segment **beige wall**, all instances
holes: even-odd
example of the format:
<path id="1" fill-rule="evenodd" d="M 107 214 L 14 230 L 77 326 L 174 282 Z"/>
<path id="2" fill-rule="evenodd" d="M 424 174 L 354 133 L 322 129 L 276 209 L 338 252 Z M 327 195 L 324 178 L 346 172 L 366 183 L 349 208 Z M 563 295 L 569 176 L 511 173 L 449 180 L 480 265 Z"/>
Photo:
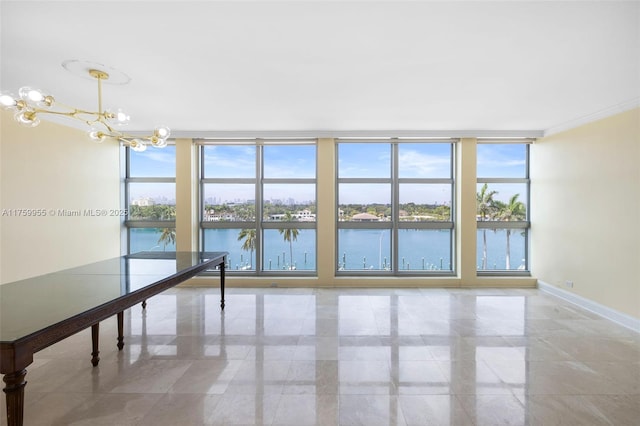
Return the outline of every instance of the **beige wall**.
<path id="1" fill-rule="evenodd" d="M 640 318 L 640 109 L 636 109 L 539 140 L 531 148 L 531 169 L 532 241 L 531 262 L 533 275 L 540 280 L 636 318 Z M 574 288 L 568 288 L 565 281 L 573 281 Z"/>
<path id="2" fill-rule="evenodd" d="M 119 149 L 117 143 L 96 144 L 87 139 L 85 132 L 46 122 L 35 128 L 24 128 L 15 123 L 9 113 L 2 111 L 0 118 L 0 236 L 0 284 L 119 255 L 120 251 L 120 216 L 87 216 L 84 209 L 101 209 L 112 210 L 120 208 Z M 44 209 L 47 214 L 43 217 L 17 216 L 15 209 Z M 80 216 L 62 216 L 59 209 L 74 212 L 79 212 Z"/>

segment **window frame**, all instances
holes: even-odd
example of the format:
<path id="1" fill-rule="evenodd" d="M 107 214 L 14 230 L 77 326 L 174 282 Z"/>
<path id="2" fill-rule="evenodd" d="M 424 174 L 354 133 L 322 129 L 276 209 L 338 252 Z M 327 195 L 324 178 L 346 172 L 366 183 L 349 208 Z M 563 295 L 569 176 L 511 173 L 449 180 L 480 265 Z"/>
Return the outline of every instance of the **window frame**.
<path id="1" fill-rule="evenodd" d="M 227 267 L 226 272 L 231 273 L 235 276 L 260 276 L 317 277 L 317 253 L 318 249 L 317 232 L 317 220 L 312 222 L 300 221 L 269 221 L 264 219 L 264 185 L 275 184 L 313 184 L 315 203 L 317 212 L 318 194 L 318 142 L 316 138 L 274 139 L 257 138 L 227 139 L 194 139 L 194 143 L 198 146 L 199 164 L 199 196 L 198 200 L 199 212 L 199 248 L 203 251 L 206 243 L 205 233 L 207 229 L 256 229 L 255 256 L 255 268 L 250 270 L 237 270 Z M 266 262 L 263 258 L 264 246 L 264 231 L 274 229 L 313 229 L 316 233 L 315 244 L 316 268 L 312 270 L 297 270 L 293 271 L 271 270 L 265 269 Z M 254 184 L 255 220 L 251 221 L 221 222 L 204 220 L 205 196 L 204 198 L 206 184 Z M 315 178 L 264 178 L 264 147 L 274 145 L 313 145 L 315 150 Z M 253 178 L 217 178 L 205 177 L 205 146 L 234 146 L 247 145 L 256 147 L 255 174 Z"/>
<path id="2" fill-rule="evenodd" d="M 476 194 L 478 184 L 526 184 L 526 219 L 522 221 L 516 221 L 476 220 L 477 230 L 488 230 L 516 229 L 525 231 L 524 242 L 524 250 L 525 270 L 513 269 L 479 269 L 476 265 L 476 273 L 479 277 L 484 276 L 489 277 L 494 276 L 531 276 L 529 252 L 531 225 L 530 219 L 531 209 L 530 198 L 531 200 L 530 175 L 530 147 L 534 140 L 529 138 L 517 139 L 500 139 L 478 138 L 476 142 L 477 145 L 486 144 L 513 144 L 525 146 L 525 176 L 520 178 L 512 177 L 480 177 L 476 175 Z M 476 231 L 476 238 L 478 234 Z"/>
<path id="3" fill-rule="evenodd" d="M 175 170 L 173 177 L 131 177 L 131 148 L 125 145 L 121 145 L 124 150 L 125 167 L 124 186 L 123 190 L 124 196 L 124 205 L 127 215 L 123 223 L 126 235 L 126 254 L 131 254 L 131 229 L 168 228 L 176 229 L 176 220 L 159 220 L 137 219 L 130 219 L 131 206 L 130 201 L 130 184 L 143 183 L 172 183 L 175 188 L 176 182 Z M 175 140 L 171 139 L 167 141 L 167 146 L 171 145 L 175 147 Z"/>
<path id="4" fill-rule="evenodd" d="M 456 162 L 456 146 L 459 139 L 449 138 L 382 138 L 378 139 L 342 138 L 335 138 L 335 192 L 336 206 L 335 219 L 336 223 L 335 246 L 336 255 L 335 264 L 335 276 L 370 276 L 409 277 L 413 276 L 434 277 L 448 277 L 456 275 L 456 190 L 455 166 Z M 390 246 L 390 261 L 392 266 L 390 270 L 340 270 L 340 264 L 341 260 L 339 234 L 341 229 L 372 229 L 389 230 L 391 239 Z M 399 233 L 400 229 L 432 230 L 449 229 L 450 233 L 449 253 L 451 266 L 451 270 L 404 270 L 400 269 L 399 252 Z M 364 184 L 369 183 L 388 183 L 391 187 L 391 220 L 378 222 L 360 222 L 340 220 L 340 187 L 342 183 Z M 451 195 L 450 216 L 448 221 L 432 221 L 408 222 L 399 220 L 400 192 L 400 184 L 448 184 L 451 188 Z M 339 145 L 347 143 L 380 143 L 390 145 L 390 178 L 341 178 L 339 174 Z M 399 145 L 404 144 L 437 144 L 450 144 L 450 163 L 449 178 L 399 178 Z"/>

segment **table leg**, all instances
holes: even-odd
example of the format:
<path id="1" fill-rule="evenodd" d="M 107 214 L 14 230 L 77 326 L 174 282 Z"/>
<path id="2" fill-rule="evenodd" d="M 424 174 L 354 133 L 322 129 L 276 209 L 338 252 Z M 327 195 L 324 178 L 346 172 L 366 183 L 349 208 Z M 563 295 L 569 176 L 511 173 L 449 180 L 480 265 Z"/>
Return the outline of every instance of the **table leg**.
<path id="1" fill-rule="evenodd" d="M 122 350 L 124 346 L 124 344 L 123 339 L 124 341 L 123 335 L 124 323 L 123 312 L 119 312 L 117 315 L 117 320 L 118 336 L 117 340 L 118 342 L 117 344 L 118 350 Z"/>
<path id="2" fill-rule="evenodd" d="M 7 421 L 8 426 L 23 426 L 24 400 L 24 388 L 27 382 L 24 379 L 27 372 L 26 369 L 20 371 L 4 375 L 3 380 L 6 384 L 5 388 L 3 390 L 6 395 Z"/>
<path id="3" fill-rule="evenodd" d="M 225 288 L 225 259 L 223 259 L 223 261 L 220 265 L 220 278 L 221 298 L 221 309 L 224 310 L 225 304 L 225 298 L 224 294 Z"/>
<path id="4" fill-rule="evenodd" d="M 99 323 L 97 323 L 92 326 L 91 330 L 92 336 L 92 357 L 91 362 L 94 367 L 98 365 L 100 359 L 98 355 L 99 355 Z"/>

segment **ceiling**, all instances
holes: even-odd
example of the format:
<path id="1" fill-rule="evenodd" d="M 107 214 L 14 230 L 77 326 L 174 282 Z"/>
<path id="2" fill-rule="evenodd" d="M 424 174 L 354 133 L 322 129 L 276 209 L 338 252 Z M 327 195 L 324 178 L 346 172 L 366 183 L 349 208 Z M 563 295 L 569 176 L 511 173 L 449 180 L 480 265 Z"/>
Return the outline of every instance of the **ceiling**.
<path id="1" fill-rule="evenodd" d="M 550 131 L 640 104 L 640 1 L 557 2 L 411 1 L 376 2 L 364 1 L 137 1 L 1 1 L 1 90 L 16 93 L 18 88 L 27 84 L 52 93 L 59 102 L 91 110 L 97 103 L 96 81 L 74 75 L 60 66 L 63 61 L 73 59 L 94 62 L 122 71 L 132 79 L 125 85 L 104 85 L 104 105 L 122 107 L 132 116 L 129 130 L 148 130 L 162 123 L 172 128 L 174 135 L 264 134 L 343 134 L 363 132 L 373 134 L 405 135 L 444 131 L 502 135 Z"/>

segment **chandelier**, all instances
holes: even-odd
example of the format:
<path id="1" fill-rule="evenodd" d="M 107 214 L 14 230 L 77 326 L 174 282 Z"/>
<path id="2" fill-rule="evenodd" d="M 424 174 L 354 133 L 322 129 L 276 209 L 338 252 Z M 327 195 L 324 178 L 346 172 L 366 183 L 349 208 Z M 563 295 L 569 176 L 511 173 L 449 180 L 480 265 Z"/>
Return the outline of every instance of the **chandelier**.
<path id="1" fill-rule="evenodd" d="M 148 136 L 136 136 L 125 133 L 115 128 L 125 125 L 129 122 L 130 117 L 120 109 L 114 110 L 103 110 L 102 103 L 102 82 L 109 79 L 109 73 L 96 67 L 82 68 L 84 65 L 97 66 L 101 64 L 84 63 L 76 60 L 63 62 L 63 66 L 73 72 L 80 71 L 97 80 L 98 100 L 98 111 L 92 111 L 71 107 L 57 102 L 52 95 L 30 87 L 19 88 L 18 97 L 5 93 L 0 93 L 0 107 L 14 112 L 14 119 L 19 123 L 27 127 L 36 127 L 40 122 L 39 116 L 46 114 L 68 117 L 84 122 L 89 128 L 88 135 L 91 140 L 100 143 L 107 139 L 116 139 L 137 152 L 145 151 L 148 145 L 160 148 L 166 147 L 171 130 L 165 126 L 159 126 Z M 129 81 L 128 77 L 122 74 L 126 78 L 125 83 Z"/>

